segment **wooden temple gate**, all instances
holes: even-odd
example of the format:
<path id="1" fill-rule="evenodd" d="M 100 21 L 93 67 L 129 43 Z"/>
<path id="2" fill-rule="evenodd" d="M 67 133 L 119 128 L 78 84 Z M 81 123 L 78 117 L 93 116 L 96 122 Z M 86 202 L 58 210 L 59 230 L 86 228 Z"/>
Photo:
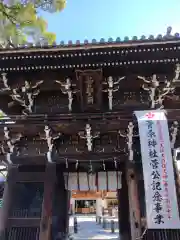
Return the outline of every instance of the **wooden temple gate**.
<path id="1" fill-rule="evenodd" d="M 37 240 L 66 239 L 68 232 L 69 189 L 64 173 L 76 173 L 80 174 L 86 172 L 89 176 L 101 172 L 121 172 L 121 187 L 117 187 L 117 194 L 119 202 L 119 227 L 121 240 L 149 239 L 180 239 L 180 230 L 159 230 L 147 229 L 145 213 L 145 200 L 141 156 L 137 122 L 134 116 L 134 110 L 143 110 L 165 108 L 171 128 L 172 134 L 173 150 L 179 146 L 178 122 L 180 117 L 179 85 L 180 61 L 180 43 L 178 35 L 172 36 L 167 34 L 163 37 L 144 39 L 139 40 L 135 39 L 131 41 L 118 39 L 114 43 L 111 38 L 108 43 L 95 43 L 72 44 L 56 46 L 21 46 L 16 49 L 0 49 L 0 70 L 1 74 L 0 89 L 0 108 L 8 117 L 2 115 L 0 129 L 1 151 L 1 162 L 9 169 L 3 195 L 3 206 L 0 213 L 0 239 L 18 239 Z M 179 189 L 178 174 L 176 174 L 177 195 L 179 200 Z"/>

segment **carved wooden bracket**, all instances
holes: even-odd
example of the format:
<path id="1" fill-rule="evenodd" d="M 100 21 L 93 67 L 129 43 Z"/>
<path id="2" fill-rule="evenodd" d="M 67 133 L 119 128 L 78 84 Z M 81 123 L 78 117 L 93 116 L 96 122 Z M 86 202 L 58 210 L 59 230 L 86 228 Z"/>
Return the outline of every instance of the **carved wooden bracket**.
<path id="1" fill-rule="evenodd" d="M 133 139 L 134 137 L 138 137 L 138 135 L 135 135 L 134 132 L 134 126 L 133 122 L 129 122 L 127 130 L 127 133 L 123 134 L 122 134 L 120 130 L 119 132 L 120 136 L 125 138 L 127 139 L 126 141 L 128 149 L 128 151 L 129 161 L 133 161 L 134 152 L 133 149 Z"/>
<path id="2" fill-rule="evenodd" d="M 78 90 L 76 84 L 74 84 L 72 83 L 70 78 L 67 78 L 65 82 L 62 82 L 58 80 L 54 81 L 59 84 L 60 84 L 60 88 L 63 94 L 67 94 L 68 98 L 68 108 L 71 113 L 72 110 L 73 99 L 74 94 L 75 94 L 80 91 Z"/>
<path id="3" fill-rule="evenodd" d="M 109 106 L 109 110 L 112 110 L 113 106 L 113 93 L 118 91 L 119 89 L 119 84 L 125 77 L 125 76 L 118 78 L 119 79 L 114 81 L 113 76 L 112 78 L 111 76 L 107 78 L 107 81 L 105 81 L 104 80 L 103 85 L 107 86 L 105 85 L 109 85 L 107 87 L 103 89 L 103 92 L 107 92 L 108 94 Z"/>
<path id="4" fill-rule="evenodd" d="M 24 85 L 19 87 L 13 88 L 9 85 L 7 75 L 8 74 L 4 73 L 0 75 L 2 75 L 2 78 L 0 79 L 3 83 L 4 86 L 0 91 L 5 92 L 7 92 L 10 97 L 11 97 L 12 101 L 8 103 L 8 107 L 11 107 L 16 104 L 21 105 L 23 108 L 22 113 L 25 115 L 27 115 L 33 112 L 34 102 L 35 97 L 40 93 L 39 87 L 43 82 L 43 80 L 36 82 L 35 85 L 33 85 L 28 81 L 24 80 Z"/>
<path id="5" fill-rule="evenodd" d="M 143 80 L 144 84 L 142 86 L 143 90 L 147 91 L 149 95 L 150 105 L 151 109 L 155 109 L 159 108 L 160 109 L 164 108 L 163 101 L 164 103 L 164 99 L 173 93 L 175 89 L 175 83 L 179 82 L 180 67 L 180 63 L 176 65 L 175 73 L 175 77 L 169 80 L 168 81 L 165 77 L 163 87 L 160 83 L 159 79 L 156 74 L 153 74 L 148 80 L 146 77 L 142 76 L 138 76 L 139 79 Z"/>
<path id="6" fill-rule="evenodd" d="M 20 149 L 21 141 L 23 137 L 21 133 L 20 133 L 14 138 L 10 132 L 11 131 L 7 128 L 9 127 L 4 127 L 4 145 L 1 146 L 2 150 L 2 151 L 6 157 L 6 163 L 8 164 L 12 164 L 12 156 L 18 156 L 20 151 Z"/>
<path id="7" fill-rule="evenodd" d="M 92 133 L 92 130 L 90 124 L 86 124 L 85 128 L 85 132 L 84 133 L 82 132 L 77 133 L 79 134 L 80 138 L 82 138 L 86 140 L 86 144 L 89 152 L 93 150 L 93 139 L 97 138 L 98 136 L 99 138 L 100 133 L 98 132 L 94 133 L 96 134 Z"/>

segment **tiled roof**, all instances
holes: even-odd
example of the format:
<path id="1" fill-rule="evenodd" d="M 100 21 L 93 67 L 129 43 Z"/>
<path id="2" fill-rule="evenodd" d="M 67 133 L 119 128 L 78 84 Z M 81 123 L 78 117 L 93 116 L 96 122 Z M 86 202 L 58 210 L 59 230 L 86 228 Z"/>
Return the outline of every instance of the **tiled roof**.
<path id="1" fill-rule="evenodd" d="M 40 42 L 36 44 L 29 43 L 29 44 L 24 45 L 20 45 L 14 46 L 10 45 L 5 48 L 1 47 L 1 51 L 5 49 L 17 49 L 36 48 L 64 48 L 69 47 L 90 46 L 107 45 L 112 44 L 110 45 L 128 44 L 126 43 L 132 44 L 147 43 L 152 43 L 170 41 L 180 41 L 180 35 L 179 33 L 171 34 L 172 28 L 168 27 L 165 35 L 159 34 L 157 36 L 151 35 L 147 37 L 143 35 L 140 37 L 134 36 L 130 38 L 126 36 L 122 40 L 119 36 L 115 39 L 111 38 L 107 39 L 101 38 L 99 41 L 95 39 L 90 40 L 92 41 L 86 40 L 82 41 L 78 40 L 74 42 L 70 40 L 66 43 L 62 40 L 58 45 L 55 41 L 52 45 L 50 45 L 46 42 Z"/>

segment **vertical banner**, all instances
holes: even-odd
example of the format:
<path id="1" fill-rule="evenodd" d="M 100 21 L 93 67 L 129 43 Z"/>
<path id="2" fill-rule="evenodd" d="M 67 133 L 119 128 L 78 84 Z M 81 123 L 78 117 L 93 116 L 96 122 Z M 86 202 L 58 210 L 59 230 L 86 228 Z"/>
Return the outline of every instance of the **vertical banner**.
<path id="1" fill-rule="evenodd" d="M 134 111 L 138 121 L 140 139 L 141 151 L 142 163 L 143 169 L 145 190 L 146 206 L 147 225 L 148 229 L 180 229 L 180 223 L 175 184 L 173 165 L 170 143 L 169 133 L 167 120 L 164 111 L 156 110 L 151 112 L 147 111 Z"/>

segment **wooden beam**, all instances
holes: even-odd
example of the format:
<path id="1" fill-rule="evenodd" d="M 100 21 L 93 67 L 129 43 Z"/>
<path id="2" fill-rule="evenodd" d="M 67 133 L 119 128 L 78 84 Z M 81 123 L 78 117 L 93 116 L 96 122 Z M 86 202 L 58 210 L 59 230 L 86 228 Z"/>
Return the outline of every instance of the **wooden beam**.
<path id="1" fill-rule="evenodd" d="M 124 129 L 125 126 L 127 129 L 127 123 L 130 121 L 134 121 L 135 126 L 137 124 L 136 119 L 133 114 L 133 113 L 132 109 L 126 110 L 123 109 L 115 112 L 110 112 L 90 113 L 68 114 L 57 114 L 54 116 L 48 116 L 43 114 L 37 115 L 38 114 L 33 114 L 24 119 L 23 120 L 21 115 L 13 115 L 9 116 L 13 122 L 14 120 L 16 124 L 8 124 L 9 129 L 14 133 L 18 133 L 26 129 L 30 129 L 35 126 L 38 127 L 36 128 L 41 127 L 45 125 L 44 121 L 47 121 L 52 127 L 63 123 L 69 124 L 76 123 L 85 125 L 84 124 L 84 120 L 88 120 L 88 123 L 92 124 L 97 122 L 103 124 L 101 123 L 107 124 L 105 123 L 117 124 L 117 121 L 121 123 L 120 129 Z M 168 121 L 180 120 L 180 110 L 178 109 L 166 109 Z M 3 132 L 4 126 L 8 126 L 5 122 L 1 121 L 0 128 L 0 133 L 4 134 Z"/>
<path id="2" fill-rule="evenodd" d="M 27 117 L 29 118 L 22 118 L 22 115 L 9 115 L 8 117 L 13 121 L 15 121 L 15 124 L 8 124 L 8 126 L 14 128 L 21 127 L 25 128 L 27 125 L 36 124 L 43 126 L 45 125 L 44 120 L 48 122 L 53 124 L 57 123 L 58 124 L 63 122 L 67 123 L 69 122 L 71 123 L 78 120 L 79 121 L 86 119 L 89 120 L 88 122 L 92 120 L 108 120 L 108 119 L 112 121 L 113 120 L 120 121 L 124 120 L 128 120 L 128 118 L 132 118 L 132 108 L 128 111 L 123 109 L 120 110 L 115 112 L 108 112 L 88 113 L 77 113 L 72 114 L 66 113 L 62 113 L 54 115 L 36 114 L 32 114 Z M 0 124 L 0 129 L 2 128 L 3 130 L 5 123 L 3 125 L 3 120 L 1 126 Z"/>
<path id="3" fill-rule="evenodd" d="M 91 160 L 91 161 L 95 163 L 101 161 L 110 162 L 108 161 L 113 161 L 113 158 L 117 158 L 118 161 L 123 161 L 125 156 L 127 155 L 123 152 L 108 152 L 106 153 L 102 152 L 100 153 L 96 152 L 92 152 L 90 153 L 79 153 L 75 154 L 61 153 L 54 156 L 53 161 L 58 164 L 63 164 L 66 162 L 66 158 L 67 159 L 69 163 L 73 163 L 77 160 L 80 162 L 87 162 Z M 13 161 L 17 164 L 24 165 L 29 165 L 33 164 L 38 165 L 44 165 L 48 162 L 47 161 L 44 155 L 44 154 L 35 155 L 27 156 L 28 155 L 23 156 L 19 156 Z"/>

